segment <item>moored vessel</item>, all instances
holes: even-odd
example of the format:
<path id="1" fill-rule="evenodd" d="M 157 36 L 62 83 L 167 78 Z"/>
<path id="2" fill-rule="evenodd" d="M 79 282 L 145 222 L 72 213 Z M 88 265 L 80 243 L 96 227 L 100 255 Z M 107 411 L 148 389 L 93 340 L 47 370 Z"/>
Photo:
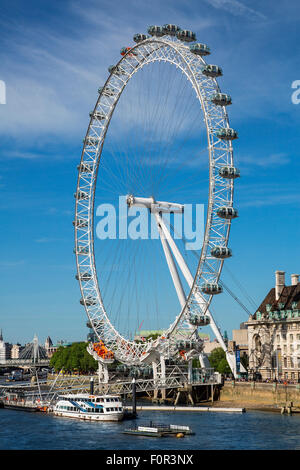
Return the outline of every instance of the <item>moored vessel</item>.
<path id="1" fill-rule="evenodd" d="M 39 400 L 30 399 L 21 392 L 16 393 L 7 393 L 2 397 L 1 402 L 1 407 L 4 408 L 14 410 L 32 412 L 43 411 L 47 411 L 47 406 L 45 405 Z"/>
<path id="2" fill-rule="evenodd" d="M 53 408 L 53 414 L 58 416 L 97 421 L 121 421 L 124 417 L 124 408 L 120 397 L 116 395 L 93 395 L 86 393 L 80 393 L 78 394 L 68 394 L 60 395 L 58 400 Z"/>

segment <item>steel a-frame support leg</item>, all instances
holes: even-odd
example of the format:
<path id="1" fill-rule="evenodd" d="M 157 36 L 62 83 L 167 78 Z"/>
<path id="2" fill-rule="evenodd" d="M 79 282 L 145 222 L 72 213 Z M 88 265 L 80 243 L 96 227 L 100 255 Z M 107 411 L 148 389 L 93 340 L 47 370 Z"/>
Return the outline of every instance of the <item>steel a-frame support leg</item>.
<path id="1" fill-rule="evenodd" d="M 194 279 L 178 248 L 165 224 L 161 214 L 154 209 L 154 214 L 157 224 L 159 233 L 164 249 L 168 264 L 174 284 L 181 306 L 182 307 L 186 304 L 181 302 L 183 302 L 183 289 L 174 260 L 174 257 L 190 289 L 193 287 Z M 206 315 L 208 315 L 210 319 L 210 325 L 220 345 L 224 351 L 228 362 L 234 376 L 235 378 L 237 376 L 236 365 L 236 359 L 234 354 L 229 352 L 225 343 L 222 335 L 209 309 L 206 309 L 206 301 L 198 290 L 194 295 L 201 309 L 205 311 Z M 169 248 L 165 248 L 167 244 Z"/>

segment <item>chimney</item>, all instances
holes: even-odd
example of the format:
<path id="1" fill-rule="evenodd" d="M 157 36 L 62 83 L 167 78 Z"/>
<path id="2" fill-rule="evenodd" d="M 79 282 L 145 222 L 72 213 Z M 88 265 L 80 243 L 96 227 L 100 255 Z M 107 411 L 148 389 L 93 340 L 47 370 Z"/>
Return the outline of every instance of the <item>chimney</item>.
<path id="1" fill-rule="evenodd" d="M 291 274 L 291 285 L 294 286 L 298 284 L 299 282 L 299 275 L 297 274 Z"/>
<path id="2" fill-rule="evenodd" d="M 283 271 L 275 271 L 276 284 L 275 285 L 275 296 L 277 302 L 285 286 L 285 272 Z"/>

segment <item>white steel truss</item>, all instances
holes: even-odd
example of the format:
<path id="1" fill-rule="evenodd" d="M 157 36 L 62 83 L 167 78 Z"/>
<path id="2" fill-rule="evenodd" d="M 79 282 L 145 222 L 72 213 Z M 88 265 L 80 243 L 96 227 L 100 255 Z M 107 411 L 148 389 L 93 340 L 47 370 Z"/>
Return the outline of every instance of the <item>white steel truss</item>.
<path id="1" fill-rule="evenodd" d="M 231 140 L 221 140 L 217 133 L 220 129 L 229 128 L 229 122 L 225 106 L 216 105 L 212 100 L 216 93 L 220 93 L 220 89 L 215 78 L 208 77 L 201 72 L 206 63 L 202 56 L 192 54 L 187 44 L 171 36 L 147 38 L 131 48 L 114 67 L 99 94 L 85 137 L 78 174 L 74 225 L 75 229 L 75 250 L 78 277 L 83 303 L 90 322 L 96 334 L 114 354 L 119 361 L 132 365 L 144 361 L 150 363 L 160 358 L 161 354 L 172 354 L 176 350 L 175 339 L 180 338 L 180 332 L 187 329 L 197 338 L 197 329 L 188 322 L 193 313 L 209 314 L 211 321 L 211 325 L 221 345 L 225 350 L 233 372 L 235 373 L 235 360 L 229 357 L 222 335 L 215 323 L 209 309 L 213 295 L 200 292 L 201 284 L 206 283 L 218 284 L 224 260 L 212 256 L 211 251 L 214 247 L 227 247 L 231 223 L 230 219 L 221 218 L 217 211 L 224 207 L 233 207 L 233 179 L 223 178 L 218 171 L 223 167 L 233 167 L 233 152 Z M 94 244 L 94 204 L 97 175 L 105 138 L 114 110 L 125 87 L 134 74 L 144 66 L 155 61 L 163 61 L 168 62 L 179 68 L 189 81 L 202 109 L 207 134 L 209 165 L 209 185 L 208 206 L 204 240 L 196 275 L 193 277 L 170 240 L 164 247 L 167 259 L 172 267 L 172 256 L 179 258 L 179 264 L 191 290 L 187 298 L 180 294 L 181 311 L 163 335 L 154 341 L 143 343 L 128 340 L 119 333 L 111 322 L 105 308 L 102 298 L 95 265 Z M 160 231 L 166 234 L 167 229 L 158 212 L 156 216 L 160 226 Z M 179 293 L 180 287 L 178 279 L 175 283 Z"/>

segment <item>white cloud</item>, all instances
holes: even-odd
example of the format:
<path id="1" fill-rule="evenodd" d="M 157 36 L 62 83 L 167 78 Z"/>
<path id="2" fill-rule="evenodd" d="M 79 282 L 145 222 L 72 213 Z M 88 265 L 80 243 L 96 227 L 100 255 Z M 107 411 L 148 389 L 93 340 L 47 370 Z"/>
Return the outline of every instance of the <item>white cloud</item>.
<path id="1" fill-rule="evenodd" d="M 4 268 L 17 267 L 25 264 L 25 260 L 19 260 L 15 261 L 0 261 L 0 269 L 1 267 Z"/>
<path id="2" fill-rule="evenodd" d="M 262 13 L 247 6 L 243 3 L 237 0 L 204 0 L 208 3 L 215 8 L 224 10 L 229 12 L 236 16 L 247 16 L 248 18 L 259 19 L 267 19 Z"/>
<path id="3" fill-rule="evenodd" d="M 274 167 L 283 166 L 289 164 L 291 160 L 289 156 L 287 154 L 283 153 L 280 153 L 276 154 L 272 154 L 268 156 L 264 155 L 260 156 L 244 156 L 246 157 L 240 156 L 239 158 L 239 162 L 240 160 L 241 164 L 245 164 L 248 166 L 257 166 L 266 168 L 270 167 Z"/>

